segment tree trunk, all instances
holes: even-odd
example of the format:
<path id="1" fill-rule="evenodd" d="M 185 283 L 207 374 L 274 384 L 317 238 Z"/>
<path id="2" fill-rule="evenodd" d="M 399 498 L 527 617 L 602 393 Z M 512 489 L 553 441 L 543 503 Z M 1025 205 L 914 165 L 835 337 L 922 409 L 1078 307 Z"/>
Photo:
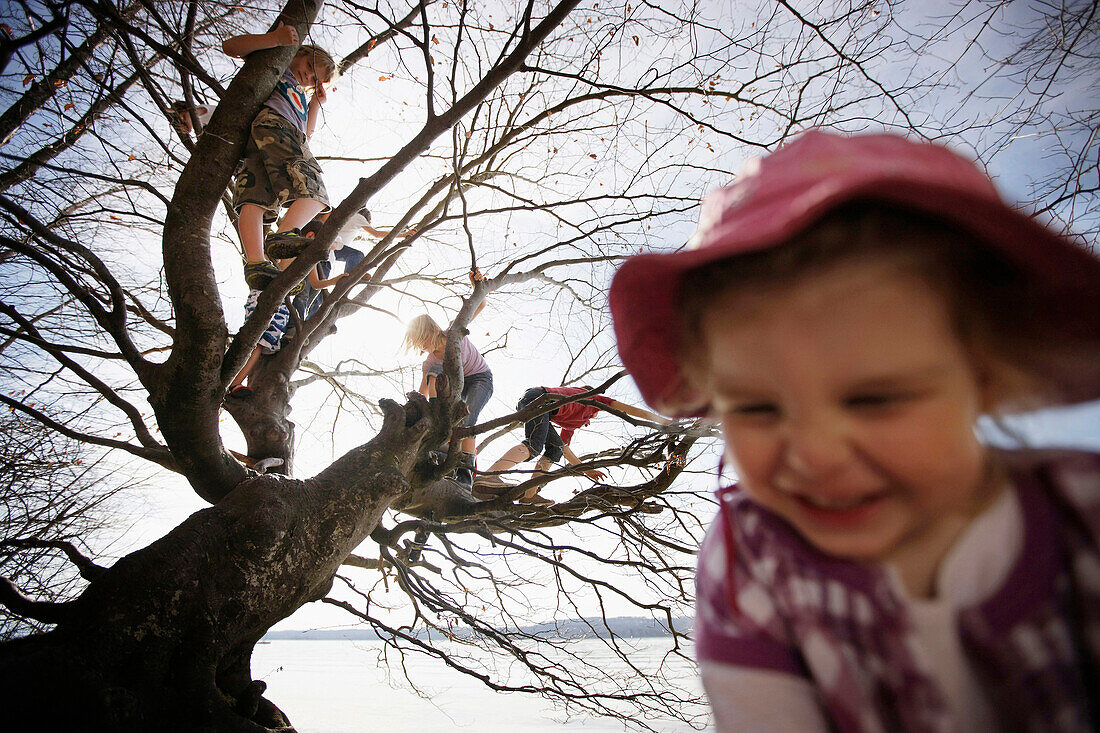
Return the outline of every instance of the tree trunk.
<path id="1" fill-rule="evenodd" d="M 262 356 L 255 366 L 249 378 L 249 384 L 253 394 L 244 398 L 227 397 L 225 407 L 243 433 L 247 444 L 247 457 L 257 460 L 272 458 L 279 459 L 283 463 L 268 470 L 274 472 L 293 476 L 294 423 L 287 417 L 292 410 L 290 402 L 293 396 L 289 376 L 297 366 L 297 358 L 281 351 L 271 355 Z"/>
<path id="2" fill-rule="evenodd" d="M 383 400 L 385 420 L 379 436 L 341 458 L 315 478 L 303 481 L 276 475 L 254 476 L 243 482 L 215 506 L 197 512 L 159 541 L 118 561 L 64 609 L 63 620 L 49 633 L 17 640 L 0 647 L 0 686 L 11 710 L 33 713 L 35 729 L 75 731 L 260 731 L 288 727 L 279 709 L 261 697 L 263 684 L 252 681 L 249 664 L 253 646 L 271 626 L 307 602 L 324 597 L 341 562 L 368 536 L 394 498 L 408 490 L 416 452 L 432 420 L 422 400 L 403 406 Z"/>

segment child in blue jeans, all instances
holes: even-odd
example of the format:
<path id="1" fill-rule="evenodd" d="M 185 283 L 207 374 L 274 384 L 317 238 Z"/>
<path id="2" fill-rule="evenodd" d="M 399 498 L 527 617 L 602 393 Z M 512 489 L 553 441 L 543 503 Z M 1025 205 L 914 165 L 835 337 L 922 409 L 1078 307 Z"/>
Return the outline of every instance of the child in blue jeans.
<path id="1" fill-rule="evenodd" d="M 414 318 L 408 325 L 404 342 L 407 350 L 416 349 L 427 354 L 422 366 L 422 379 L 417 390 L 429 398 L 436 396 L 436 380 L 443 372 L 443 361 L 447 334 L 429 315 L 423 314 Z M 469 411 L 461 424 L 466 427 L 476 425 L 478 417 L 493 393 L 492 373 L 486 361 L 467 336 L 463 336 L 460 346 L 460 354 L 463 373 L 463 386 L 462 399 Z M 460 468 L 456 471 L 456 479 L 468 488 L 472 487 L 473 473 L 476 469 L 476 440 L 472 435 L 462 439 L 461 448 Z M 470 273 L 471 284 L 486 278 L 478 269 Z M 471 318 L 475 318 L 485 307 L 484 299 Z"/>
<path id="2" fill-rule="evenodd" d="M 350 244 L 361 232 L 380 240 L 391 233 L 392 229 L 378 229 L 371 226 L 371 215 L 369 209 L 361 208 L 357 213 L 352 215 L 335 237 L 329 257 L 318 264 L 317 268 L 320 278 L 325 279 L 330 277 L 333 266 L 333 260 L 342 262 L 344 273 L 349 273 L 365 259 L 364 253 Z M 293 305 L 304 321 L 313 315 L 323 302 L 323 292 L 309 285 L 294 297 Z M 329 214 L 323 214 L 302 228 L 302 236 L 309 238 L 317 235 Z M 407 237 L 417 232 L 415 227 L 408 227 L 396 236 Z"/>
<path id="3" fill-rule="evenodd" d="M 630 258 L 615 276 L 609 295 L 621 357 L 648 402 L 670 415 L 712 415 L 721 421 L 727 457 L 739 482 L 719 492 L 719 513 L 701 548 L 697 576 L 696 651 L 718 731 L 1096 731 L 1100 723 L 1100 456 L 1086 452 L 994 449 L 980 441 L 974 426 L 980 416 L 1100 398 L 1100 259 L 1003 202 L 989 179 L 971 162 L 941 146 L 890 135 L 847 136 L 811 130 L 745 170 L 732 184 L 706 198 L 691 249 Z"/>

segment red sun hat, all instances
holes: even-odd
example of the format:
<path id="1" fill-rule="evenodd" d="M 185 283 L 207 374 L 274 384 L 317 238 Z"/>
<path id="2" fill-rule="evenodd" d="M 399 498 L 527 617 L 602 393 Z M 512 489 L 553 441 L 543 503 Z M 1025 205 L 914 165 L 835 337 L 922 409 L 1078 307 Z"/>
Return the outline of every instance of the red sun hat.
<path id="1" fill-rule="evenodd" d="M 703 200 L 698 227 L 688 247 L 670 254 L 641 254 L 625 261 L 612 280 L 609 298 L 620 357 L 648 404 L 665 414 L 683 417 L 704 415 L 708 401 L 689 387 L 679 367 L 680 319 L 677 310 L 680 283 L 684 272 L 723 259 L 783 244 L 832 210 L 854 200 L 883 202 L 936 216 L 960 227 L 1047 285 L 1052 297 L 1064 300 L 1058 312 L 1067 314 L 1067 331 L 1100 341 L 1100 261 L 1079 245 L 1003 202 L 991 180 L 970 160 L 940 145 L 889 134 L 846 135 L 811 129 L 773 153 L 745 165 L 732 184 L 711 193 Z M 1100 398 L 1100 366 L 1087 374 L 1059 375 L 1064 393 L 1074 401 Z"/>

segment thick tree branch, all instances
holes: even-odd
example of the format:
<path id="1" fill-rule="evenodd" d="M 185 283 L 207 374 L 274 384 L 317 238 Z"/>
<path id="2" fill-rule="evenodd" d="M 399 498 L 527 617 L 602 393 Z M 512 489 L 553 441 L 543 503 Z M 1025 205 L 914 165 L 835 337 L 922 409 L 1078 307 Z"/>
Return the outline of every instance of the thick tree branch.
<path id="1" fill-rule="evenodd" d="M 70 604 L 34 600 L 24 595 L 12 581 L 5 577 L 0 577 L 0 604 L 8 608 L 13 613 L 45 623 L 54 624 L 60 623 L 70 618 L 72 611 Z"/>
<path id="2" fill-rule="evenodd" d="M 81 552 L 70 542 L 62 540 L 43 540 L 36 538 L 16 538 L 5 541 L 1 544 L 17 548 L 44 548 L 61 550 L 77 568 L 82 578 L 89 580 L 93 580 L 105 572 L 106 568 L 97 564 Z"/>

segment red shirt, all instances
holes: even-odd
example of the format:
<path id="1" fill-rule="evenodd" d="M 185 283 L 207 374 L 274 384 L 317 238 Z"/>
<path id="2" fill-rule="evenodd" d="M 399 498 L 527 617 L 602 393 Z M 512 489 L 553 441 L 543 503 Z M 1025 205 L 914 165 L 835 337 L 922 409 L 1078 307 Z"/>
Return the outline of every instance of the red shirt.
<path id="1" fill-rule="evenodd" d="M 551 422 L 562 428 L 560 433 L 563 443 L 569 444 L 575 430 L 588 425 L 593 417 L 599 412 L 599 408 L 577 402 L 573 402 L 561 406 L 550 415 Z M 547 387 L 543 389 L 548 393 L 569 396 L 573 396 L 590 391 L 590 388 L 582 387 Z M 613 403 L 612 399 L 602 396 L 594 396 L 590 399 L 609 406 Z"/>

